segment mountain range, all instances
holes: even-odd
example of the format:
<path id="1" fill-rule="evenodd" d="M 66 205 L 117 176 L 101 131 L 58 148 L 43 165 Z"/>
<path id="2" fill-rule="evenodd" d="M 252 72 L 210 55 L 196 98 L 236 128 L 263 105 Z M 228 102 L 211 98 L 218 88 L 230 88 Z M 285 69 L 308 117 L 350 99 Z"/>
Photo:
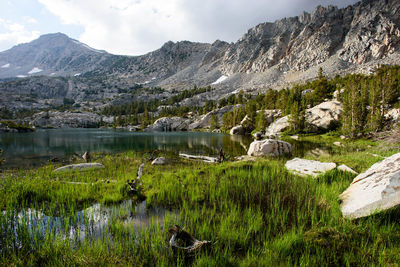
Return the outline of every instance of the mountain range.
<path id="1" fill-rule="evenodd" d="M 132 100 L 123 93 L 129 88 L 129 97 L 137 86 L 154 87 L 161 87 L 170 93 L 196 86 L 213 86 L 215 91 L 202 94 L 196 100 L 185 104 L 200 104 L 209 99 L 217 99 L 238 90 L 254 93 L 273 88 L 279 89 L 291 83 L 307 81 L 316 77 L 321 66 L 326 76 L 349 73 L 371 73 L 378 64 L 398 64 L 400 57 L 400 0 L 365 0 L 342 9 L 332 6 L 325 7 L 319 6 L 310 14 L 305 12 L 298 16 L 260 24 L 248 30 L 237 42 L 229 43 L 218 40 L 211 44 L 185 41 L 165 43 L 160 49 L 141 56 L 129 56 L 113 55 L 104 51 L 94 49 L 61 33 L 43 35 L 38 39 L 26 44 L 21 44 L 0 53 L 0 92 L 0 104 L 10 107 L 28 107 L 24 97 L 19 97 L 21 103 L 15 106 L 16 94 L 33 98 L 40 96 L 44 103 L 35 102 L 40 106 L 59 101 L 66 98 L 72 98 L 77 102 L 98 105 L 100 101 L 112 102 L 118 99 Z"/>

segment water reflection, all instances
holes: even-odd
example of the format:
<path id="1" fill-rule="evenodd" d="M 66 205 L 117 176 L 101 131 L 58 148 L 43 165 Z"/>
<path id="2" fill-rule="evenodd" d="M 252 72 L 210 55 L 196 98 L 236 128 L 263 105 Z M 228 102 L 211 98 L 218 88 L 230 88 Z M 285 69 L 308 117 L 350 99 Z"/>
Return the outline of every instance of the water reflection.
<path id="1" fill-rule="evenodd" d="M 29 208 L 16 214 L 9 214 L 4 211 L 1 216 L 7 217 L 8 227 L 8 233 L 13 233 L 17 244 L 20 240 L 18 233 L 18 225 L 26 225 L 32 239 L 39 234 L 40 238 L 44 238 L 46 234 L 50 232 L 59 238 L 64 239 L 68 239 L 76 243 L 78 242 L 82 243 L 86 240 L 91 239 L 98 239 L 103 237 L 109 233 L 109 227 L 112 222 L 121 221 L 126 224 L 132 225 L 136 235 L 152 222 L 157 222 L 161 226 L 166 216 L 172 217 L 177 216 L 175 212 L 169 211 L 159 207 L 147 208 L 146 200 L 136 205 L 131 200 L 127 200 L 120 204 L 106 206 L 98 203 L 78 212 L 73 216 L 63 217 L 53 216 L 49 216 L 35 209 Z M 0 247 L 5 245 L 1 243 L 0 237 Z"/>
<path id="2" fill-rule="evenodd" d="M 30 133 L 0 133 L 0 146 L 4 151 L 3 155 L 6 159 L 5 167 L 24 167 L 38 165 L 49 159 L 54 158 L 66 159 L 75 153 L 81 154 L 86 151 L 112 153 L 130 150 L 139 151 L 148 151 L 157 149 L 163 151 L 167 151 L 216 156 L 221 146 L 227 154 L 233 156 L 246 154 L 248 146 L 251 141 L 251 137 L 228 136 L 230 135 L 193 132 L 140 133 L 109 129 L 43 129 Z"/>

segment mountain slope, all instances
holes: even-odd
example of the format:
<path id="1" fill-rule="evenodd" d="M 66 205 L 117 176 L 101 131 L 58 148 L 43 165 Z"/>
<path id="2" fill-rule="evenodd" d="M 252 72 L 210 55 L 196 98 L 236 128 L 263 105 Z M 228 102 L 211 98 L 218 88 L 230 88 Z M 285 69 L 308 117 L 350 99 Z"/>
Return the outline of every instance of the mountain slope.
<path id="1" fill-rule="evenodd" d="M 211 93 L 205 93 L 186 103 L 200 105 L 207 99 L 218 99 L 241 89 L 251 92 L 263 91 L 269 88 L 281 88 L 293 82 L 300 82 L 316 78 L 320 66 L 325 74 L 331 76 L 338 74 L 373 71 L 377 64 L 400 64 L 400 0 L 364 0 L 352 6 L 340 9 L 334 6 L 318 7 L 310 14 L 305 12 L 299 16 L 260 24 L 250 29 L 237 42 L 229 44 L 219 40 L 212 44 L 196 43 L 185 41 L 174 43 L 169 41 L 159 49 L 142 56 L 133 57 L 112 55 L 102 51 L 95 50 L 62 34 L 45 35 L 30 43 L 19 45 L 9 50 L 0 53 L 0 78 L 33 75 L 48 75 L 73 76 L 80 73 L 82 78 L 76 86 L 69 90 L 78 95 L 80 90 L 90 90 L 90 97 L 82 97 L 79 99 L 98 99 L 95 94 L 106 94 L 110 97 L 119 97 L 117 92 L 129 88 L 135 88 L 137 84 L 150 87 L 161 86 L 169 91 L 187 89 L 195 85 L 200 86 L 211 85 L 217 89 Z M 48 79 L 41 79 L 42 90 L 50 90 L 52 82 Z M 14 87 L 19 83 L 2 84 L 1 88 Z"/>
<path id="2" fill-rule="evenodd" d="M 0 53 L 0 78 L 20 76 L 20 77 L 32 75 L 55 75 L 60 76 L 71 75 L 86 72 L 97 67 L 99 63 L 112 56 L 104 51 L 95 50 L 84 44 L 72 39 L 65 35 L 60 33 L 44 35 L 30 43 L 18 45 L 6 51 Z"/>

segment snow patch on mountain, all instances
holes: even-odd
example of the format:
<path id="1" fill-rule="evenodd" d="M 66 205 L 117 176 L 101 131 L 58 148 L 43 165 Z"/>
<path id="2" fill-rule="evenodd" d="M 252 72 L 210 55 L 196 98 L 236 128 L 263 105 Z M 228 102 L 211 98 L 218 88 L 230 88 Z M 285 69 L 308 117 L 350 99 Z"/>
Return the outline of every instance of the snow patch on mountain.
<path id="1" fill-rule="evenodd" d="M 228 76 L 224 75 L 221 76 L 221 77 L 211 84 L 212 85 L 214 85 L 219 84 L 223 82 L 227 79 L 228 79 Z"/>
<path id="2" fill-rule="evenodd" d="M 28 74 L 33 74 L 38 73 L 44 71 L 42 69 L 35 67 L 30 71 L 29 70 Z"/>

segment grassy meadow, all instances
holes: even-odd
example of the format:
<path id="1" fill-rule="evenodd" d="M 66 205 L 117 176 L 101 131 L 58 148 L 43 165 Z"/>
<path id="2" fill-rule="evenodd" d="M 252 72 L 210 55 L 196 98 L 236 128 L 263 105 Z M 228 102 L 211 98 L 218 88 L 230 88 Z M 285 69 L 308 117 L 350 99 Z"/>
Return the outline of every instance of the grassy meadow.
<path id="1" fill-rule="evenodd" d="M 147 155 L 129 152 L 115 155 L 94 155 L 95 161 L 103 163 L 106 169 L 78 173 L 58 174 L 51 172 L 58 166 L 50 165 L 30 170 L 11 170 L 1 172 L 0 189 L 0 265 L 53 266 L 98 266 L 109 265 L 132 266 L 302 266 L 338 266 L 397 265 L 400 261 L 400 209 L 396 208 L 382 213 L 352 221 L 342 218 L 338 197 L 350 184 L 355 175 L 334 170 L 315 178 L 308 177 L 304 178 L 288 173 L 284 166 L 287 158 L 266 158 L 251 162 L 236 162 L 230 161 L 215 165 L 179 159 L 170 154 L 165 156 L 169 161 L 168 165 L 156 166 L 151 165 Z M 44 230 L 26 223 L 28 218 L 16 218 L 21 210 L 34 209 L 47 215 L 60 217 L 65 229 L 74 224 L 77 212 L 95 203 L 106 205 L 118 204 L 129 198 L 139 203 L 139 198 L 128 193 L 126 181 L 136 178 L 137 169 L 143 161 L 145 164 L 141 188 L 148 207 L 161 207 L 170 211 L 162 221 L 154 221 L 138 232 L 136 226 L 122 217 L 112 218 L 98 239 L 87 235 L 82 242 L 72 240 L 49 226 Z M 364 140 L 353 141 L 343 140 L 334 136 L 301 136 L 301 140 L 331 147 L 328 153 L 318 155 L 306 153 L 305 158 L 345 164 L 358 172 L 364 171 L 383 157 L 399 152 L 397 145 Z M 213 243 L 190 256 L 171 250 L 168 243 L 170 236 L 168 229 L 176 223 L 200 240 L 209 240 Z M 342 147 L 331 145 L 336 141 L 342 142 Z M 85 222 L 89 228 L 90 222 L 89 217 Z"/>

